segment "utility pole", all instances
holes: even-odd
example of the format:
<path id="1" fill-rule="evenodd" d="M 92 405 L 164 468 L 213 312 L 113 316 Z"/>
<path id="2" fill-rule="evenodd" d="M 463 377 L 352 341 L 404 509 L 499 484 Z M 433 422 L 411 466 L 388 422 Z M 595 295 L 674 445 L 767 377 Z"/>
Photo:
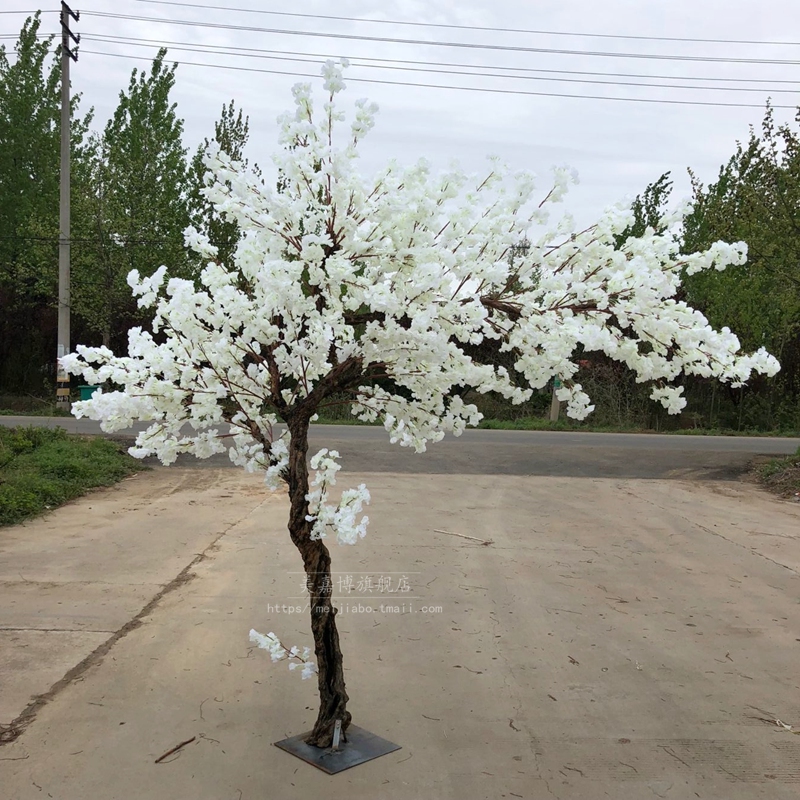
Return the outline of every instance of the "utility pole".
<path id="1" fill-rule="evenodd" d="M 559 418 L 560 408 L 560 402 L 556 394 L 557 390 L 561 388 L 561 381 L 557 376 L 553 383 L 551 402 L 549 417 L 550 422 L 557 422 Z"/>
<path id="2" fill-rule="evenodd" d="M 67 355 L 71 350 L 70 335 L 70 172 L 70 60 L 78 62 L 77 50 L 71 49 L 71 42 L 78 44 L 81 38 L 70 30 L 70 17 L 78 22 L 80 14 L 75 12 L 62 0 L 61 5 L 60 19 L 62 31 L 61 50 L 61 117 L 59 251 L 58 322 L 57 359 Z M 70 405 L 69 377 L 58 361 L 56 401 L 58 408 L 68 410 Z"/>

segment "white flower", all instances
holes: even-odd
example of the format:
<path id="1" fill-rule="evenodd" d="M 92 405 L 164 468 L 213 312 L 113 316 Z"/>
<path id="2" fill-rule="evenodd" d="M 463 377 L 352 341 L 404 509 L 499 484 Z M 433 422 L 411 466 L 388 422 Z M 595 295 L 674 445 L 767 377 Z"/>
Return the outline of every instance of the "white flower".
<path id="1" fill-rule="evenodd" d="M 318 671 L 316 664 L 312 662 L 309 662 L 303 665 L 301 676 L 303 680 L 309 679 L 315 675 Z"/>
<path id="2" fill-rule="evenodd" d="M 663 387 L 654 387 L 650 395 L 651 399 L 660 402 L 667 410 L 671 414 L 678 414 L 686 405 L 686 400 L 681 396 L 684 390 L 682 386 L 677 387 L 669 386 Z"/>
<path id="3" fill-rule="evenodd" d="M 285 659 L 289 659 L 288 668 L 292 671 L 302 666 L 302 679 L 307 679 L 317 672 L 316 664 L 310 660 L 310 651 L 309 647 L 304 647 L 301 655 L 298 647 L 294 646 L 288 649 L 283 645 L 275 634 L 271 632 L 265 635 L 259 633 L 254 630 L 250 630 L 250 641 L 269 652 L 273 663 Z"/>
<path id="4" fill-rule="evenodd" d="M 336 483 L 335 475 L 341 468 L 337 461 L 340 453 L 323 448 L 310 459 L 310 466 L 316 471 L 310 486 L 316 487 L 306 495 L 310 510 L 305 519 L 314 523 L 311 533 L 311 539 L 326 538 L 328 527 L 333 531 L 339 544 L 354 544 L 365 536 L 369 518 L 365 515 L 360 520 L 356 517 L 370 501 L 370 495 L 365 485 L 361 484 L 357 489 L 349 489 L 342 492 L 339 503 L 335 505 L 328 502 L 329 487 Z"/>
<path id="5" fill-rule="evenodd" d="M 265 635 L 259 633 L 253 629 L 250 630 L 250 641 L 257 645 L 258 647 L 269 651 L 272 661 L 275 662 L 284 659 L 290 654 L 283 646 L 278 638 L 271 632 Z"/>

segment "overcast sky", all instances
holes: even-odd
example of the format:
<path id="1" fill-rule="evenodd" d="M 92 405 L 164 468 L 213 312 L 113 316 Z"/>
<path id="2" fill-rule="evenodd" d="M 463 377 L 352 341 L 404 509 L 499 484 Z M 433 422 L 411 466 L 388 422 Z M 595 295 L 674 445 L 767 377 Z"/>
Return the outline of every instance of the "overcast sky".
<path id="1" fill-rule="evenodd" d="M 97 40 L 93 37 L 128 37 L 193 47 L 250 48 L 281 52 L 278 60 L 170 50 L 170 58 L 179 62 L 174 98 L 185 123 L 185 143 L 192 148 L 211 132 L 223 104 L 233 98 L 251 119 L 250 159 L 267 166 L 276 141 L 276 116 L 291 104 L 290 87 L 301 77 L 190 66 L 187 61 L 317 75 L 319 65 L 287 60 L 286 50 L 298 54 L 396 60 L 390 69 L 351 66 L 349 77 L 529 92 L 594 95 L 601 100 L 350 82 L 347 101 L 366 96 L 378 102 L 382 111 L 364 149 L 363 170 L 369 173 L 390 157 L 409 163 L 423 156 L 443 170 L 454 157 L 469 171 L 483 171 L 487 154 L 496 154 L 516 168 L 539 172 L 544 186 L 550 165 L 567 163 L 579 171 L 581 182 L 566 201 L 579 222 L 590 222 L 605 206 L 636 194 L 665 171 L 673 171 L 677 198 L 688 193 L 687 166 L 708 182 L 733 152 L 736 140 L 747 137 L 749 124 L 759 124 L 769 95 L 775 104 L 796 107 L 800 101 L 800 23 L 797 0 L 571 0 L 459 0 L 378 2 L 374 0 L 297 0 L 291 4 L 256 0 L 196 0 L 197 4 L 225 6 L 227 11 L 129 0 L 74 0 L 72 7 L 83 15 L 73 28 L 84 35 L 79 63 L 73 67 L 73 86 L 95 110 L 100 128 L 111 114 L 133 67 L 147 67 L 147 62 L 119 55 L 153 58 L 155 47 Z M 455 47 L 181 25 L 177 21 L 378 38 L 468 43 L 521 50 Z M 467 65 L 504 74 L 500 78 L 408 71 L 411 61 Z M 735 87 L 738 91 L 679 89 L 568 82 L 576 79 Z M 607 53 L 791 62 L 779 64 L 602 56 Z M 611 97 L 751 104 L 757 107 L 731 107 L 619 101 Z M 654 78 L 501 71 L 497 67 L 661 76 Z M 400 22 L 520 29 L 562 33 L 505 32 L 405 25 Z M 355 17 L 358 22 L 237 11 L 233 8 Z M 0 15 L 3 33 L 17 33 L 25 16 Z M 686 38 L 785 42 L 781 44 L 687 42 Z M 26 0 L 0 0 L 0 10 L 35 7 Z M 157 18 L 173 24 L 99 16 L 87 12 Z M 589 37 L 581 34 L 676 38 L 680 41 Z M 58 16 L 44 14 L 44 30 L 56 32 Z M 529 51 L 533 49 L 591 51 L 594 55 Z M 779 121 L 793 118 L 793 109 L 778 109 Z M 696 78 L 746 79 L 751 82 L 701 81 Z M 42 8 L 58 8 L 55 0 Z"/>

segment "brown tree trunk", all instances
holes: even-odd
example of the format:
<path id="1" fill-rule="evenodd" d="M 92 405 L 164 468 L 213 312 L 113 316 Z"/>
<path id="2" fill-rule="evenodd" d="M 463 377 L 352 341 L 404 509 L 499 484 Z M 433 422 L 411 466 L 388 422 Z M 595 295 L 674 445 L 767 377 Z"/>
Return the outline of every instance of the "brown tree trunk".
<path id="1" fill-rule="evenodd" d="M 312 523 L 306 520 L 309 511 L 306 496 L 309 490 L 307 458 L 309 419 L 311 413 L 295 416 L 288 422 L 290 433 L 288 476 L 291 506 L 289 524 L 290 537 L 302 556 L 310 598 L 311 624 L 317 665 L 320 702 L 318 717 L 312 732 L 305 741 L 310 745 L 322 748 L 331 747 L 336 720 L 341 720 L 342 741 L 346 741 L 346 731 L 352 716 L 347 710 L 348 696 L 345 687 L 342 656 L 335 619 L 337 611 L 331 603 L 332 587 L 330 553 L 322 540 L 311 540 Z"/>

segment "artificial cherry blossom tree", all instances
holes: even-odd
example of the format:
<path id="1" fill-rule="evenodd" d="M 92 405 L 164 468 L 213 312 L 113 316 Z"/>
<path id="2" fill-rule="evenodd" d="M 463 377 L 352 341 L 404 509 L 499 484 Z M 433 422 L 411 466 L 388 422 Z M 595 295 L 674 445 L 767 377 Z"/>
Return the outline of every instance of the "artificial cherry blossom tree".
<path id="1" fill-rule="evenodd" d="M 518 404 L 557 376 L 563 381 L 557 395 L 573 418 L 584 419 L 594 408 L 575 377 L 582 354 L 594 350 L 625 364 L 653 388 L 651 397 L 676 414 L 685 404 L 675 380 L 688 373 L 740 384 L 755 372 L 774 375 L 779 365 L 766 351 L 741 355 L 737 338 L 728 330 L 713 331 L 702 314 L 675 298 L 682 274 L 744 263 L 746 245 L 717 243 L 704 253 L 680 254 L 672 234 L 686 209 L 665 220 L 667 233 L 648 232 L 615 247 L 615 238 L 630 223 L 630 212 L 616 207 L 589 228 L 575 233 L 568 217 L 547 229 L 551 207 L 562 199 L 573 177 L 567 169 L 555 169 L 555 186 L 537 203 L 533 176 L 510 173 L 497 161 L 476 181 L 456 169 L 436 176 L 424 161 L 405 169 L 393 163 L 370 180 L 357 172 L 358 145 L 373 125 L 376 106 L 359 100 L 349 126 L 335 101 L 344 87 L 340 68 L 331 62 L 323 69 L 326 101 L 315 109 L 308 83 L 294 87 L 295 110 L 281 118 L 277 187 L 271 190 L 220 151 L 208 152 L 207 198 L 244 234 L 230 264 L 221 264 L 205 236 L 189 229 L 186 243 L 208 262 L 197 282 L 167 277 L 164 266 L 150 278 L 131 273 L 128 280 L 140 306 L 154 309 L 152 332 L 131 329 L 127 356 L 117 356 L 107 348 L 80 347 L 62 362 L 71 373 L 114 387 L 74 406 L 74 414 L 100 420 L 104 431 L 120 430 L 139 420 L 151 423 L 130 451 L 139 458 L 154 454 L 166 465 L 183 452 L 202 458 L 228 451 L 233 462 L 251 472 L 262 472 L 270 489 L 288 484 L 290 538 L 302 557 L 308 580 L 314 652 L 284 647 L 276 635 L 251 632 L 252 640 L 308 677 L 317 674 L 321 708 L 308 744 L 329 747 L 337 719 L 345 732 L 350 721 L 331 584 L 328 539 L 351 545 L 364 536 L 368 519 L 360 513 L 370 497 L 364 486 L 344 491 L 334 504 L 329 494 L 339 468 L 336 451 L 320 450 L 307 465 L 309 427 L 320 408 L 347 395 L 354 415 L 365 422 L 381 420 L 392 442 L 423 452 L 427 445 L 478 423 L 481 413 L 461 398 L 464 391 L 495 392 Z M 513 358 L 514 375 L 480 352 Z"/>

